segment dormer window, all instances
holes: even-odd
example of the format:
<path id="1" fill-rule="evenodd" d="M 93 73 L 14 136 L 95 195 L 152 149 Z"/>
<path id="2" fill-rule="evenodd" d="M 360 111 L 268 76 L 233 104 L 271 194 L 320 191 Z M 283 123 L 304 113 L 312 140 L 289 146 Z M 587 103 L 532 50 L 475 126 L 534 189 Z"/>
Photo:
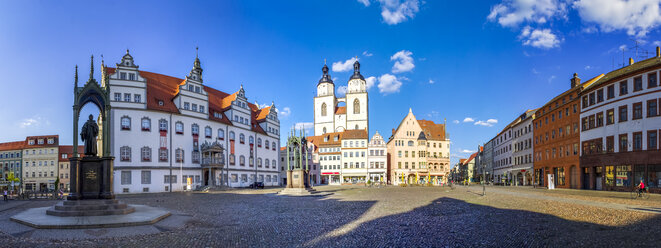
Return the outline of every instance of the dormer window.
<path id="1" fill-rule="evenodd" d="M 39 139 L 38 142 L 39 145 L 42 145 L 44 143 L 43 139 Z"/>
<path id="2" fill-rule="evenodd" d="M 188 90 L 192 92 L 193 90 L 194 92 L 194 86 L 192 85 L 188 85 Z"/>
<path id="3" fill-rule="evenodd" d="M 28 143 L 30 145 L 34 145 L 35 144 L 35 140 L 29 140 Z"/>
<path id="4" fill-rule="evenodd" d="M 53 138 L 49 138 L 47 142 L 49 143 L 47 144 L 54 144 L 54 139 Z"/>
<path id="5" fill-rule="evenodd" d="M 195 87 L 195 92 L 198 93 L 202 92 L 201 91 L 200 87 L 198 86 Z"/>
<path id="6" fill-rule="evenodd" d="M 130 73 L 128 74 L 129 76 L 129 80 L 135 81 L 136 79 L 135 75 L 136 76 L 134 73 Z"/>
<path id="7" fill-rule="evenodd" d="M 190 108 L 190 103 L 189 102 L 185 102 L 183 108 L 185 110 L 189 110 Z"/>
<path id="8" fill-rule="evenodd" d="M 197 108 L 198 110 L 197 106 L 198 108 L 197 104 L 194 104 L 193 102 L 192 107 L 192 111 L 197 112 Z"/>
<path id="9" fill-rule="evenodd" d="M 122 80 L 126 80 L 127 76 L 127 73 L 125 72 L 121 72 L 120 75 L 120 79 Z M 128 66 L 128 61 L 127 64 Z"/>

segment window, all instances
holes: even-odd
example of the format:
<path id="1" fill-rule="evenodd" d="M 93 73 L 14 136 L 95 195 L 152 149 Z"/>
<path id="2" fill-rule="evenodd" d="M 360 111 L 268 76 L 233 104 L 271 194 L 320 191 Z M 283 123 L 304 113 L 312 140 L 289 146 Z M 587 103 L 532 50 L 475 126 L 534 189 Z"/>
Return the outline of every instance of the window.
<path id="1" fill-rule="evenodd" d="M 609 125 L 614 123 L 614 109 L 610 109 L 608 110 L 607 111 L 607 115 L 606 124 Z"/>
<path id="2" fill-rule="evenodd" d="M 197 164 L 201 163 L 200 162 L 200 152 L 198 151 L 192 151 L 192 163 Z M 221 156 L 221 160 L 222 162 L 222 158 Z"/>
<path id="3" fill-rule="evenodd" d="M 121 93 L 114 93 L 114 100 L 117 101 L 121 101 Z"/>
<path id="4" fill-rule="evenodd" d="M 212 131 L 211 127 L 207 126 L 206 128 L 205 126 L 205 137 L 208 138 L 212 138 Z"/>
<path id="5" fill-rule="evenodd" d="M 601 90 L 600 88 L 597 92 L 597 103 L 603 102 L 604 101 L 603 88 Z"/>
<path id="6" fill-rule="evenodd" d="M 595 93 L 593 92 L 589 94 L 589 104 L 590 106 L 594 104 L 595 104 Z"/>
<path id="7" fill-rule="evenodd" d="M 121 183 L 122 185 L 126 185 L 131 184 L 131 171 L 121 171 Z"/>
<path id="8" fill-rule="evenodd" d="M 656 150 L 658 146 L 658 132 L 655 130 L 651 131 L 648 131 L 647 134 L 648 139 L 647 140 L 647 149 L 650 150 Z"/>
<path id="9" fill-rule="evenodd" d="M 610 99 L 615 97 L 614 87 L 616 86 L 612 85 L 609 85 L 607 88 L 607 99 Z"/>
<path id="10" fill-rule="evenodd" d="M 133 73 L 129 73 L 129 80 L 135 80 L 135 74 Z"/>
<path id="11" fill-rule="evenodd" d="M 142 131 L 150 131 L 151 125 L 151 120 L 149 118 L 145 117 L 141 119 L 141 127 Z"/>
<path id="12" fill-rule="evenodd" d="M 596 114 L 596 127 L 602 127 L 604 123 L 603 122 L 603 112 L 600 112 Z"/>
<path id="13" fill-rule="evenodd" d="M 628 149 L 628 143 L 627 134 L 620 134 L 619 137 L 619 152 L 626 152 Z"/>
<path id="14" fill-rule="evenodd" d="M 616 186 L 623 187 L 630 187 L 631 185 L 632 179 L 632 175 L 631 166 L 629 165 L 624 165 L 620 166 L 616 166 Z"/>
<path id="15" fill-rule="evenodd" d="M 276 149 L 276 144 L 277 143 L 273 142 L 272 143 L 271 149 L 274 150 Z"/>
<path id="16" fill-rule="evenodd" d="M 168 129 L 168 122 L 166 120 L 162 119 L 160 120 L 159 121 L 159 130 L 162 131 L 167 131 Z"/>
<path id="17" fill-rule="evenodd" d="M 245 166 L 245 156 L 241 155 L 240 157 L 240 161 L 239 162 L 240 166 Z"/>
<path id="18" fill-rule="evenodd" d="M 610 136 L 606 137 L 606 151 L 610 153 L 614 152 L 614 136 Z"/>
<path id="19" fill-rule="evenodd" d="M 175 132 L 178 134 L 183 134 L 183 132 L 184 126 L 182 122 L 176 122 L 175 125 Z"/>
<path id="20" fill-rule="evenodd" d="M 224 130 L 222 129 L 218 129 L 218 139 L 223 140 L 224 138 Z"/>
<path id="21" fill-rule="evenodd" d="M 257 141 L 257 145 L 258 147 L 262 147 L 262 142 L 261 138 L 258 138 Z"/>
<path id="22" fill-rule="evenodd" d="M 355 99 L 353 103 L 353 114 L 359 114 L 360 112 L 360 104 L 358 99 Z"/>
<path id="23" fill-rule="evenodd" d="M 628 109 L 626 105 L 624 106 L 620 106 L 619 109 L 619 122 L 622 122 L 627 121 L 628 115 Z"/>
<path id="24" fill-rule="evenodd" d="M 245 144 L 245 135 L 241 133 L 239 137 L 239 141 L 241 144 Z"/>
<path id="25" fill-rule="evenodd" d="M 229 137 L 230 141 L 236 140 L 235 139 L 235 133 L 232 131 L 229 132 Z"/>
<path id="26" fill-rule="evenodd" d="M 151 184 L 151 171 L 141 171 L 141 184 Z"/>
<path id="27" fill-rule="evenodd" d="M 197 104 L 193 103 L 192 105 L 192 109 L 191 110 L 195 112 L 197 112 Z"/>
<path id="28" fill-rule="evenodd" d="M 230 165 L 235 165 L 235 156 L 234 154 L 230 154 L 229 157 L 229 161 Z"/>
<path id="29" fill-rule="evenodd" d="M 642 145 L 643 137 L 642 132 L 636 132 L 634 133 L 633 134 L 633 149 L 634 151 L 638 151 L 642 150 Z"/>
<path id="30" fill-rule="evenodd" d="M 657 99 L 647 100 L 647 117 L 652 117 L 657 116 L 659 115 L 657 105 Z"/>
<path id="31" fill-rule="evenodd" d="M 199 111 L 200 113 L 204 113 L 205 112 L 205 108 L 204 105 L 200 105 L 199 107 Z"/>
<path id="32" fill-rule="evenodd" d="M 193 137 L 194 136 L 199 136 L 199 126 L 197 124 L 193 124 L 191 127 Z"/>
<path id="33" fill-rule="evenodd" d="M 254 137 L 253 136 L 249 136 L 249 143 L 250 145 L 254 145 Z"/>
<path id="34" fill-rule="evenodd" d="M 130 130 L 131 125 L 131 121 L 130 117 L 126 116 L 125 116 L 121 118 L 121 130 Z"/>
<path id="35" fill-rule="evenodd" d="M 270 149 L 270 146 L 268 140 L 265 140 L 265 149 Z"/>
<path id="36" fill-rule="evenodd" d="M 642 77 L 637 77 L 635 78 L 634 79 L 634 92 L 639 91 L 641 91 L 643 88 Z"/>
<path id="37" fill-rule="evenodd" d="M 130 161 L 131 157 L 131 151 L 130 147 L 126 146 L 122 146 L 120 149 L 120 160 L 123 161 Z"/>
<path id="38" fill-rule="evenodd" d="M 167 162 L 168 160 L 168 149 L 164 148 L 159 148 L 159 161 L 162 162 Z"/>
<path id="39" fill-rule="evenodd" d="M 134 97 L 134 102 L 139 103 L 141 103 L 141 95 L 137 94 L 135 94 Z"/>
<path id="40" fill-rule="evenodd" d="M 129 93 L 124 93 L 124 101 L 127 102 L 131 102 L 131 94 Z"/>
<path id="41" fill-rule="evenodd" d="M 624 81 L 620 82 L 620 96 L 628 94 L 628 88 L 627 81 Z"/>
<path id="42" fill-rule="evenodd" d="M 633 120 L 637 119 L 641 119 L 643 116 L 642 103 L 640 102 L 633 104 L 633 116 L 632 118 Z"/>
<path id="43" fill-rule="evenodd" d="M 184 102 L 183 109 L 185 110 L 189 110 L 190 108 L 190 103 L 188 102 Z"/>
<path id="44" fill-rule="evenodd" d="M 183 149 L 179 148 L 178 147 L 175 151 L 175 161 L 178 163 L 183 163 L 184 159 L 184 153 Z"/>
<path id="45" fill-rule="evenodd" d="M 657 77 L 657 73 L 655 72 L 656 73 L 651 73 L 647 75 L 648 77 L 648 86 L 646 87 L 651 88 L 656 87 L 658 84 Z"/>
<path id="46" fill-rule="evenodd" d="M 147 162 L 151 161 L 151 148 L 147 147 L 143 147 L 142 149 L 141 147 L 141 161 L 143 162 Z"/>
<path id="47" fill-rule="evenodd" d="M 121 72 L 120 75 L 120 79 L 122 80 L 126 80 L 127 76 L 127 73 L 125 72 Z"/>

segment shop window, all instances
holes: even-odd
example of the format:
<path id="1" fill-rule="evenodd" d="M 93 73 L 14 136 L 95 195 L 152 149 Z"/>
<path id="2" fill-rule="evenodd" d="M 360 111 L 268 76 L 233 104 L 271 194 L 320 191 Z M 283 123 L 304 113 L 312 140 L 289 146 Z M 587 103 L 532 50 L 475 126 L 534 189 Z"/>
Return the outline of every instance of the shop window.
<path id="1" fill-rule="evenodd" d="M 615 177 L 614 166 L 605 166 L 605 176 L 606 174 L 605 181 L 605 186 L 613 186 L 614 184 Z"/>
<path id="2" fill-rule="evenodd" d="M 621 187 L 630 187 L 631 185 L 631 179 L 632 174 L 631 169 L 631 165 L 622 165 L 620 166 L 616 166 L 616 179 L 615 177 L 616 182 L 616 186 Z"/>
<path id="3" fill-rule="evenodd" d="M 648 165 L 648 177 L 647 185 L 648 187 L 659 188 L 661 184 L 661 165 Z"/>

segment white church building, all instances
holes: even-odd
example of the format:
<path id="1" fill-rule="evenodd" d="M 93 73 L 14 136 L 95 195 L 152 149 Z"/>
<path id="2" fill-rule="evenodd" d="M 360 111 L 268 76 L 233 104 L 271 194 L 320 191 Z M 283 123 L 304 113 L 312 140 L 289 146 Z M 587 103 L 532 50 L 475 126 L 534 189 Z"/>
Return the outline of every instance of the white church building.
<path id="1" fill-rule="evenodd" d="M 199 57 L 195 59 L 193 68 L 184 79 L 140 70 L 128 50 L 115 68 L 103 67 L 103 84 L 110 85 L 111 109 L 111 153 L 114 157 L 114 190 L 116 194 L 129 193 L 182 191 L 207 186 L 247 187 L 254 182 L 263 182 L 266 187 L 279 185 L 277 160 L 279 152 L 279 122 L 275 104 L 262 108 L 257 104 L 249 103 L 243 86 L 233 93 L 226 93 L 204 85 Z"/>

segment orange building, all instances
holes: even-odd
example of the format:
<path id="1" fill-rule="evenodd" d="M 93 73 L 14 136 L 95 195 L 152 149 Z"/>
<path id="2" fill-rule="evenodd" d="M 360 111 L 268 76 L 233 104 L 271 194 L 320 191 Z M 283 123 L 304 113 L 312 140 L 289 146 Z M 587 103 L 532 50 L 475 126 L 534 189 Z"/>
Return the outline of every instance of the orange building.
<path id="1" fill-rule="evenodd" d="M 579 146 L 580 140 L 580 95 L 583 88 L 588 86 L 601 77 L 597 77 L 583 83 L 575 73 L 571 81 L 571 85 L 570 89 L 562 93 L 551 100 L 541 107 L 537 112 L 533 121 L 534 125 L 534 156 L 535 184 L 541 186 L 548 186 L 549 175 L 552 175 L 552 179 L 556 188 L 580 188 Z"/>

